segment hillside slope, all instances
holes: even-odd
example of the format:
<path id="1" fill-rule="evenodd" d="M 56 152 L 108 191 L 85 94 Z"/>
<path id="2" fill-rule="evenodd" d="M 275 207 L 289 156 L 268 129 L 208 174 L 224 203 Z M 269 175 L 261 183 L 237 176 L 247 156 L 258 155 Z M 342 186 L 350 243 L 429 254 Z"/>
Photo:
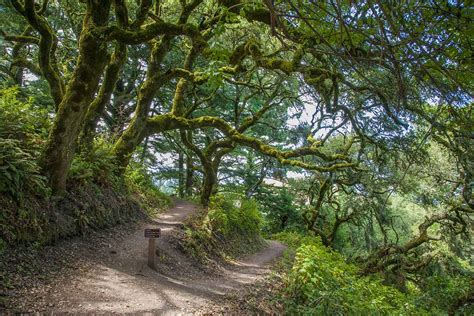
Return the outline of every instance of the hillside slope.
<path id="1" fill-rule="evenodd" d="M 140 312 L 179 313 L 205 312 L 211 306 L 215 307 L 226 294 L 238 294 L 239 289 L 260 279 L 269 272 L 268 264 L 281 255 L 285 248 L 282 244 L 272 241 L 261 251 L 211 271 L 206 271 L 196 266 L 194 261 L 186 257 L 177 247 L 173 234 L 182 229 L 182 222 L 196 211 L 196 206 L 186 202 L 178 201 L 174 206 L 154 220 L 138 223 L 134 228 L 117 227 L 84 239 L 77 238 L 73 240 L 65 241 L 56 246 L 46 248 L 27 260 L 37 262 L 44 258 L 49 267 L 58 265 L 57 273 L 47 276 L 36 274 L 17 279 L 24 286 L 11 292 L 7 311 L 85 312 L 103 312 L 136 313 Z M 147 267 L 147 240 L 142 236 L 145 227 L 160 227 L 163 233 L 157 244 L 160 253 L 156 272 Z"/>

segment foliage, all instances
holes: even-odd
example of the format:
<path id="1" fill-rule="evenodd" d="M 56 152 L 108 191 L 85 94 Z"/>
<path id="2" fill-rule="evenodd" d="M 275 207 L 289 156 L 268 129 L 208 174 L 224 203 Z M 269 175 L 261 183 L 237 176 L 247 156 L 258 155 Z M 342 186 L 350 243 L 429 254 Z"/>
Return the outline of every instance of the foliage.
<path id="1" fill-rule="evenodd" d="M 288 294 L 294 303 L 289 306 L 289 312 L 299 314 L 330 314 L 334 315 L 375 313 L 380 314 L 420 314 L 421 310 L 417 309 L 411 298 L 395 289 L 387 286 L 382 285 L 382 280 L 359 276 L 357 266 L 345 263 L 344 258 L 336 252 L 327 249 L 316 239 L 312 242 L 301 246 L 297 251 L 294 265 L 289 276 Z"/>
<path id="2" fill-rule="evenodd" d="M 423 288 L 417 291 L 418 293 L 416 300 L 416 304 L 430 310 L 436 308 L 446 311 L 449 311 L 456 302 L 458 300 L 463 297 L 469 297 L 472 293 L 472 277 L 463 276 L 459 275 L 451 276 L 444 274 L 439 274 L 437 273 L 425 279 Z M 471 303 L 466 306 L 458 306 L 457 313 L 461 315 L 471 315 L 474 311 L 474 307 Z"/>
<path id="3" fill-rule="evenodd" d="M 26 102 L 20 99 L 20 89 L 15 86 L 8 88 L 0 89 L 0 120 L 2 123 L 0 126 L 0 138 L 9 139 L 16 139 L 20 141 L 31 150 L 39 148 L 50 127 L 50 123 L 48 111 L 35 103 L 33 97 L 26 98 Z"/>
<path id="4" fill-rule="evenodd" d="M 341 254 L 322 245 L 320 238 L 313 235 L 292 231 L 284 231 L 271 236 L 287 244 L 292 251 L 297 251 L 291 270 L 286 277 L 286 286 L 281 298 L 289 314 L 321 315 L 346 314 L 392 314 L 407 315 L 430 314 L 446 314 L 457 300 L 467 297 L 472 293 L 471 283 L 472 277 L 469 266 L 466 262 L 463 274 L 452 275 L 438 271 L 427 277 L 419 284 L 409 283 L 406 294 L 384 283 L 381 278 L 374 276 L 362 276 L 359 266 L 347 262 Z M 469 304 L 456 311 L 461 314 L 465 313 L 469 314 L 472 308 Z"/>
<path id="5" fill-rule="evenodd" d="M 255 201 L 243 198 L 234 194 L 219 194 L 212 197 L 209 209 L 201 211 L 196 218 L 188 224 L 184 246 L 189 253 L 204 264 L 210 256 L 217 256 L 221 257 L 242 255 L 244 253 L 255 251 L 263 245 L 263 241 L 260 235 L 260 231 L 263 226 L 263 218 L 258 209 L 258 205 Z"/>
<path id="6" fill-rule="evenodd" d="M 260 231 L 263 225 L 263 218 L 258 208 L 258 205 L 256 201 L 249 199 L 239 198 L 235 199 L 228 195 L 219 194 L 212 197 L 208 212 L 207 219 L 210 228 L 213 232 L 221 234 L 225 237 L 228 238 L 234 235 L 256 236 L 260 234 Z"/>
<path id="7" fill-rule="evenodd" d="M 313 243 L 318 240 L 314 235 L 302 232 L 287 230 L 289 231 L 284 231 L 271 235 L 272 239 L 278 240 L 282 242 L 288 246 L 290 250 L 295 251 L 301 246 L 305 244 L 309 244 Z"/>
<path id="8" fill-rule="evenodd" d="M 127 189 L 132 195 L 150 215 L 155 215 L 163 209 L 171 204 L 171 199 L 159 190 L 156 184 L 154 183 L 153 178 L 147 170 L 141 165 L 137 163 L 133 163 L 128 167 L 124 176 L 124 181 Z"/>
<path id="9" fill-rule="evenodd" d="M 102 185 L 111 184 L 115 184 L 120 180 L 115 177 L 116 166 L 114 162 L 114 158 L 111 152 L 111 145 L 105 140 L 101 138 L 95 140 L 90 149 L 82 152 L 74 158 L 69 173 L 70 178 L 82 184 L 85 184 L 94 182 Z"/>
<path id="10" fill-rule="evenodd" d="M 38 146 L 42 141 L 42 137 L 48 126 L 45 112 L 34 107 L 32 98 L 25 102 L 18 99 L 19 89 L 15 87 L 0 90 L 0 192 L 7 193 L 13 197 L 17 202 L 21 202 L 25 194 L 37 194 L 43 196 L 48 196 L 49 189 L 46 184 L 46 178 L 41 175 L 40 168 L 37 164 L 36 159 L 38 155 Z"/>
<path id="11" fill-rule="evenodd" d="M 453 288 L 463 288 L 455 277 L 465 275 L 450 261 L 446 281 L 429 281 L 431 270 L 440 263 L 439 249 L 446 247 L 458 259 L 472 259 L 474 157 L 472 89 L 471 8 L 465 1 L 402 1 L 393 5 L 380 1 L 242 1 L 238 0 L 86 1 L 0 1 L 0 77 L 5 88 L 0 93 L 0 192 L 19 201 L 46 192 L 46 182 L 54 194 L 66 197 L 75 189 L 103 189 L 111 186 L 120 191 L 125 187 L 148 211 L 165 206 L 169 200 L 156 189 L 158 167 L 162 178 L 178 184 L 180 196 L 201 190 L 201 203 L 208 207 L 209 197 L 222 189 L 222 184 L 257 200 L 266 221 L 263 225 L 256 203 L 241 197 L 218 196 L 213 198 L 208 212 L 203 212 L 195 230 L 187 230 L 195 247 L 244 238 L 240 242 L 248 244 L 264 226 L 267 233 L 299 228 L 320 236 L 322 243 L 360 262 L 364 273 L 398 275 L 404 286 L 417 279 L 419 289 L 436 292 L 436 283 L 448 298 L 459 295 Z M 352 280 L 352 266 L 344 266 L 350 275 L 340 276 L 309 254 L 321 248 L 319 243 L 287 234 L 290 244 L 302 244 L 296 263 L 308 266 L 310 277 L 321 272 L 330 284 L 342 283 L 334 298 L 322 295 L 315 307 L 308 296 L 329 290 L 309 279 L 307 288 L 300 288 L 298 298 L 316 309 L 325 304 L 341 312 L 363 313 L 355 299 L 364 293 L 376 300 L 381 313 L 406 312 L 397 303 L 404 300 L 383 287 L 384 298 L 369 295 L 380 285 L 366 279 Z M 89 205 L 75 200 L 72 217 L 81 228 L 93 226 L 94 220 L 109 216 L 100 206 L 91 215 Z M 35 217 L 23 209 L 9 212 L 9 221 L 34 225 Z M 346 300 L 355 306 L 351 311 L 341 299 L 352 295 L 343 283 L 351 281 L 358 292 Z M 336 266 L 340 260 L 332 251 L 316 254 Z M 271 179 L 281 182 L 283 189 L 267 188 L 264 181 Z M 298 173 L 298 180 L 290 181 L 290 171 Z M 140 165 L 132 159 L 139 150 Z"/>
<path id="12" fill-rule="evenodd" d="M 46 179 L 41 175 L 40 170 L 34 159 L 29 153 L 24 151 L 20 146 L 20 142 L 16 140 L 6 139 L 0 138 L 0 193 L 8 193 L 20 203 L 25 193 L 34 194 L 41 194 L 44 196 L 48 195 L 49 190 L 46 184 Z"/>
<path id="13" fill-rule="evenodd" d="M 295 198 L 295 194 L 288 189 L 269 186 L 262 186 L 255 196 L 262 208 L 262 212 L 265 216 L 266 221 L 266 225 L 265 229 L 271 233 L 272 233 L 288 229 L 293 229 L 299 226 L 301 227 L 303 222 L 300 207 Z"/>

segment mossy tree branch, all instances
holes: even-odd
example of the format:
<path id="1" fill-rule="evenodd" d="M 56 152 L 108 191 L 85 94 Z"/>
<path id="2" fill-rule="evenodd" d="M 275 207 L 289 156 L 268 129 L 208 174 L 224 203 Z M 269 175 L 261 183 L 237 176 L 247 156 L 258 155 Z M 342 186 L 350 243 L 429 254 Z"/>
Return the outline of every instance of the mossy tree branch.
<path id="1" fill-rule="evenodd" d="M 193 119 L 189 119 L 182 117 L 175 116 L 171 114 L 164 114 L 149 119 L 147 126 L 147 134 L 153 134 L 175 129 L 182 129 L 189 130 L 207 127 L 213 127 L 217 129 L 233 141 L 239 144 L 253 149 L 263 154 L 274 158 L 284 165 L 290 165 L 308 170 L 312 170 L 320 172 L 328 172 L 346 168 L 352 168 L 358 165 L 356 162 L 352 162 L 347 157 L 343 160 L 336 156 L 334 160 L 328 161 L 328 165 L 320 165 L 308 163 L 302 161 L 288 158 L 293 158 L 311 155 L 319 157 L 330 157 L 322 154 L 319 148 L 309 147 L 304 147 L 293 150 L 281 150 L 273 146 L 266 144 L 262 141 L 250 136 L 240 133 L 233 127 L 224 120 L 220 118 L 209 116 L 205 116 Z"/>
<path id="2" fill-rule="evenodd" d="M 127 59 L 127 45 L 117 42 L 113 53 L 105 70 L 105 73 L 98 94 L 88 109 L 83 128 L 81 139 L 81 143 L 87 146 L 91 146 L 97 124 L 107 104 L 109 103 L 119 77 L 120 72 Z M 128 17 L 128 11 L 125 4 L 120 0 L 115 0 L 115 11 L 119 25 L 122 27 L 128 27 L 129 22 Z"/>
<path id="3" fill-rule="evenodd" d="M 176 76 L 189 71 L 187 68 L 182 71 L 167 71 L 162 68 L 161 64 L 169 50 L 171 42 L 175 35 L 187 35 L 181 32 L 175 33 L 171 32 L 162 37 L 160 41 L 152 41 L 151 46 L 152 46 L 148 68 L 146 77 L 139 90 L 136 109 L 133 118 L 128 127 L 114 145 L 113 152 L 116 157 L 120 172 L 125 169 L 135 148 L 139 145 L 146 135 L 147 121 L 153 99 L 163 85 Z M 193 31 L 199 33 L 197 37 L 201 38 L 200 31 L 192 26 L 185 24 L 193 9 L 200 4 L 203 0 L 195 0 L 188 5 L 183 7 L 179 20 L 182 26 L 191 27 Z M 196 51 L 193 50 L 184 66 L 190 68 L 198 50 L 202 49 L 201 45 L 196 45 L 196 41 L 193 41 L 193 47 Z M 184 94 L 185 85 L 180 79 L 181 85 L 178 83 L 178 88 L 181 86 Z M 156 22 L 152 24 L 158 25 L 163 22 Z"/>
<path id="4" fill-rule="evenodd" d="M 205 46 L 206 42 L 202 37 L 201 33 L 198 28 L 191 24 L 176 24 L 164 22 L 155 22 L 148 24 L 137 30 L 128 30 L 115 25 L 103 27 L 98 27 L 94 29 L 93 33 L 107 41 L 111 41 L 116 40 L 129 45 L 135 45 L 148 42 L 161 35 L 176 36 L 183 35 L 188 36 L 195 41 Z"/>
<path id="5" fill-rule="evenodd" d="M 472 211 L 469 207 L 466 207 L 461 201 L 460 204 L 451 206 L 448 210 L 441 213 L 426 217 L 424 221 L 418 226 L 418 234 L 414 236 L 401 245 L 388 245 L 373 252 L 367 259 L 364 267 L 360 274 L 366 274 L 377 273 L 391 267 L 396 270 L 403 269 L 412 270 L 413 264 L 405 261 L 408 254 L 420 246 L 431 241 L 438 241 L 442 239 L 442 236 L 436 237 L 431 234 L 429 230 L 434 224 L 440 224 L 445 227 L 449 227 L 455 234 L 459 234 L 466 233 L 467 222 L 463 216 L 469 215 Z"/>
<path id="6" fill-rule="evenodd" d="M 32 44 L 39 45 L 39 43 L 40 39 L 38 37 L 26 35 L 9 35 L 2 31 L 2 35 L 5 40 L 8 41 L 26 44 Z"/>
<path id="7" fill-rule="evenodd" d="M 39 76 L 41 75 L 41 71 L 37 65 L 28 61 L 26 57 L 22 52 L 22 49 L 28 44 L 23 42 L 16 42 L 12 49 L 12 63 L 10 67 L 11 73 L 13 74 L 13 78 L 18 85 L 21 86 L 23 85 L 23 71 L 26 67 L 31 71 Z M 34 29 L 28 24 L 20 36 L 30 36 Z M 15 65 L 16 61 L 19 63 Z M 39 38 L 38 41 L 36 44 L 39 43 Z"/>
<path id="8" fill-rule="evenodd" d="M 72 76 L 67 86 L 66 91 L 58 108 L 54 122 L 41 159 L 41 164 L 43 172 L 47 177 L 54 194 L 61 194 L 65 191 L 67 175 L 74 155 L 78 138 L 83 126 L 84 119 L 95 94 L 102 74 L 107 62 L 107 47 L 102 40 L 93 35 L 91 30 L 98 26 L 103 26 L 108 23 L 111 5 L 111 0 L 97 1 L 88 1 L 79 44 L 79 56 Z"/>
<path id="9" fill-rule="evenodd" d="M 16 0 L 10 0 L 13 6 L 40 35 L 40 38 L 38 42 L 39 48 L 39 52 L 38 59 L 41 70 L 44 77 L 47 81 L 49 85 L 52 97 L 57 109 L 63 98 L 65 91 L 65 85 L 61 77 L 59 70 L 55 61 L 55 53 L 57 45 L 57 38 L 47 21 L 42 15 L 40 14 L 46 10 L 47 1 L 43 1 L 43 6 L 38 13 L 36 9 L 35 2 L 34 0 L 25 0 L 23 4 Z M 23 38 L 32 41 L 32 38 Z"/>
<path id="10" fill-rule="evenodd" d="M 34 74 L 40 76 L 42 75 L 42 72 L 38 65 L 30 61 L 25 58 L 17 58 L 12 61 L 11 66 L 14 67 L 25 68 L 32 72 Z"/>
<path id="11" fill-rule="evenodd" d="M 130 25 L 132 29 L 136 29 L 140 27 L 146 20 L 148 18 L 149 12 L 153 4 L 153 0 L 141 0 L 140 3 L 139 9 L 137 11 L 134 22 Z"/>
<path id="12" fill-rule="evenodd" d="M 220 164 L 224 156 L 233 151 L 238 146 L 231 138 L 227 138 L 212 141 L 202 149 L 201 149 L 193 143 L 192 136 L 192 132 L 188 131 L 180 130 L 180 134 L 183 144 L 196 154 L 200 160 L 203 168 L 204 179 L 201 188 L 201 204 L 207 206 L 210 200 L 210 197 L 216 192 L 218 181 L 217 175 Z M 237 127 L 237 131 L 243 133 L 256 123 L 274 104 L 272 102 L 278 91 L 279 84 L 272 93 L 262 108 L 254 114 L 243 119 L 241 124 Z M 238 112 L 234 112 L 236 124 L 239 121 L 240 113 Z M 240 94 L 237 94 L 235 103 L 240 101 Z M 244 102 L 245 104 L 248 100 L 247 98 Z"/>

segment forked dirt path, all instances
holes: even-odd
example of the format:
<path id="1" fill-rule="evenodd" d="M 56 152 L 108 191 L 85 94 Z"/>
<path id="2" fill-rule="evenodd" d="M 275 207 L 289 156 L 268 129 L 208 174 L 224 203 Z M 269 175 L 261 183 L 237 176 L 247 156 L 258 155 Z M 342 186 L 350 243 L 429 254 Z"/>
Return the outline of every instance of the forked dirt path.
<path id="1" fill-rule="evenodd" d="M 284 252 L 285 246 L 275 241 L 269 241 L 266 247 L 261 251 L 232 263 L 214 273 L 209 273 L 199 269 L 177 249 L 171 238 L 173 230 L 181 229 L 183 221 L 197 210 L 195 205 L 179 200 L 173 207 L 158 217 L 154 222 L 140 225 L 136 231 L 117 240 L 107 241 L 104 247 L 100 247 L 87 255 L 93 263 L 87 265 L 87 269 L 76 268 L 77 272 L 59 279 L 48 286 L 42 298 L 43 304 L 39 310 L 33 305 L 32 310 L 37 311 L 61 313 L 139 313 L 148 312 L 167 315 L 201 313 L 206 311 L 206 306 L 215 305 L 227 294 L 235 294 L 245 285 L 253 283 L 269 272 L 269 264 Z M 148 227 L 161 227 L 162 234 L 157 243 L 160 252 L 157 272 L 147 267 L 147 241 L 143 235 L 143 230 Z"/>

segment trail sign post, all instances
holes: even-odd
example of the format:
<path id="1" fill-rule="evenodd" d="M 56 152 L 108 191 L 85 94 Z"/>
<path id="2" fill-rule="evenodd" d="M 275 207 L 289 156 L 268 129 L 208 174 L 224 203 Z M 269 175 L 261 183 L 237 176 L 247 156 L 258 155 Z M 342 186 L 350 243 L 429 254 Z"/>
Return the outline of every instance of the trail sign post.
<path id="1" fill-rule="evenodd" d="M 155 244 L 156 238 L 159 238 L 161 234 L 161 229 L 159 228 L 154 229 L 150 228 L 146 228 L 144 232 L 144 237 L 149 239 L 148 240 L 148 266 L 153 269 L 156 269 L 156 246 Z"/>

